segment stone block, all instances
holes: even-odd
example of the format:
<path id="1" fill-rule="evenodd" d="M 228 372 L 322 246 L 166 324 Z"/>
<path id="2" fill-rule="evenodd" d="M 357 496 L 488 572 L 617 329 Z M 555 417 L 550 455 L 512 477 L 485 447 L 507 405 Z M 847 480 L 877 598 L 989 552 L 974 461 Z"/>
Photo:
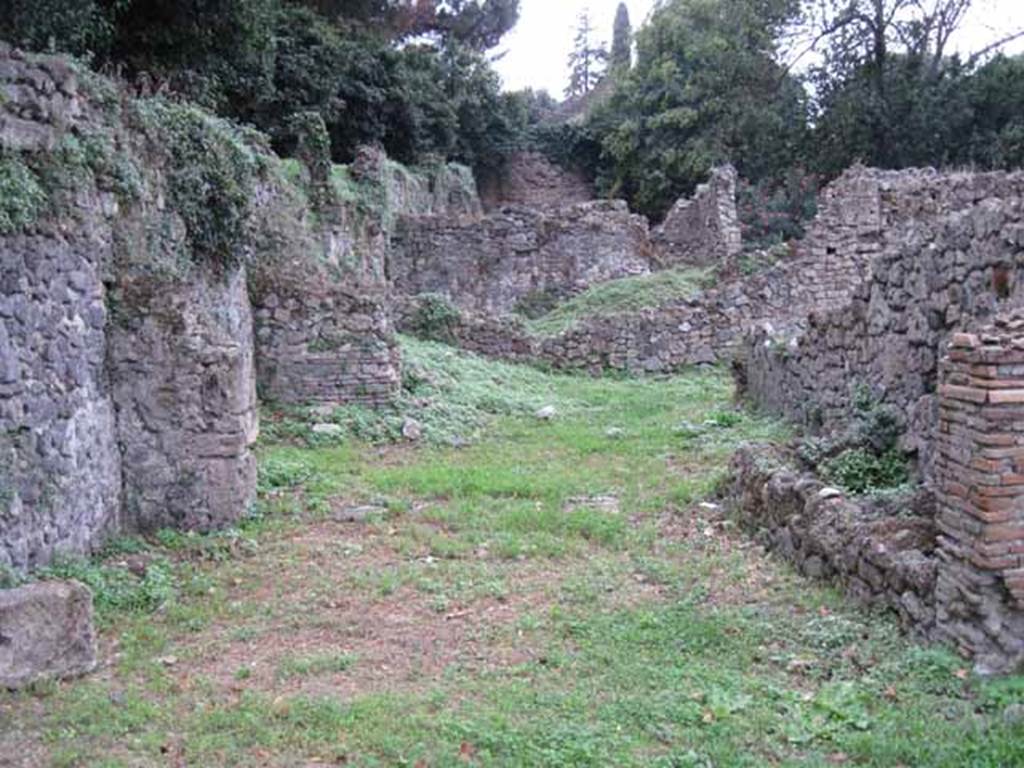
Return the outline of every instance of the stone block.
<path id="1" fill-rule="evenodd" d="M 54 582 L 32 583 L 18 588 L 0 591 L 0 687 L 18 689 L 40 680 L 72 678 L 91 672 L 97 665 L 96 637 L 94 628 L 92 595 L 88 588 L 76 582 Z"/>

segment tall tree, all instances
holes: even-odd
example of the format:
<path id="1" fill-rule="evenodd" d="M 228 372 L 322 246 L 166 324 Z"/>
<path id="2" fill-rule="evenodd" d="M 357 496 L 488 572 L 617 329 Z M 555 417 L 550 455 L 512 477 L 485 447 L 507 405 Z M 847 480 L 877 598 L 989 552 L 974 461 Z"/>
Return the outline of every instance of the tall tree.
<path id="1" fill-rule="evenodd" d="M 968 17 L 975 0 L 803 0 L 802 17 L 792 31 L 791 65 L 799 65 L 806 55 L 815 53 L 820 61 L 808 71 L 814 85 L 818 163 L 827 174 L 836 173 L 855 159 L 885 167 L 948 162 L 962 128 L 958 123 L 966 109 L 963 81 L 988 54 L 1024 34 L 1024 28 L 1011 28 L 963 58 L 950 54 L 950 41 Z"/>
<path id="2" fill-rule="evenodd" d="M 778 33 L 793 11 L 792 0 L 668 0 L 657 6 L 649 22 L 637 34 L 637 64 L 608 100 L 594 109 L 587 126 L 600 139 L 602 151 L 597 183 L 606 193 L 626 198 L 638 210 L 657 219 L 680 195 L 691 192 L 715 163 L 732 161 L 744 176 L 754 181 L 777 174 L 793 164 L 806 130 L 804 96 L 798 82 L 787 76 L 775 59 Z"/>
<path id="3" fill-rule="evenodd" d="M 616 12 L 613 29 L 613 36 L 610 57 L 610 69 L 613 74 L 620 75 L 628 71 L 632 64 L 632 44 L 633 40 L 632 29 L 628 8 L 624 2 L 620 2 Z"/>
<path id="4" fill-rule="evenodd" d="M 585 9 L 579 14 L 573 49 L 569 56 L 570 80 L 566 93 L 567 97 L 576 97 L 586 95 L 599 83 L 603 76 L 608 57 L 607 51 L 604 45 L 594 40 L 594 32 L 588 9 Z"/>

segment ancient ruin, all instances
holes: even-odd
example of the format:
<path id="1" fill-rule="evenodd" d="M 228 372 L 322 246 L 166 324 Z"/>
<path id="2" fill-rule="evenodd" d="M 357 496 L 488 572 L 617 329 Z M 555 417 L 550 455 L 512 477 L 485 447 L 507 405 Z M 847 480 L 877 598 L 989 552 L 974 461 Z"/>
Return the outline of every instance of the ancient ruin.
<path id="1" fill-rule="evenodd" d="M 0 564 L 22 571 L 45 565 L 59 553 L 87 553 L 116 533 L 173 527 L 208 531 L 233 523 L 251 506 L 257 470 L 251 448 L 257 436 L 257 394 L 284 402 L 381 403 L 390 400 L 399 385 L 399 364 L 383 267 L 395 217 L 403 213 L 480 213 L 475 188 L 465 169 L 440 164 L 415 176 L 369 148 L 351 170 L 355 180 L 329 184 L 311 205 L 303 188 L 289 180 L 292 170 L 257 142 L 192 107 L 130 97 L 91 73 L 79 71 L 59 57 L 25 55 L 3 48 L 0 75 L 6 97 L 0 105 L 0 144 L 22 154 L 7 162 L 38 168 L 54 181 L 46 191 L 26 180 L 25 203 L 32 215 L 0 235 L 0 456 Z M 198 131 L 213 148 L 204 179 L 191 176 L 188 139 L 175 131 Z M 210 201 L 189 197 L 211 187 Z M 312 185 L 309 167 L 296 169 Z"/>
<path id="2" fill-rule="evenodd" d="M 86 554 L 116 534 L 171 528 L 206 532 L 236 523 L 255 500 L 259 403 L 384 406 L 396 400 L 403 383 L 396 328 L 421 333 L 424 313 L 444 309 L 430 335 L 481 355 L 564 370 L 650 374 L 734 360 L 741 396 L 823 437 L 850 427 L 855 389 L 900 414 L 898 448 L 912 459 L 913 496 L 896 504 L 852 497 L 815 476 L 816 467 L 782 448 L 743 450 L 734 461 L 728 504 L 747 529 L 812 577 L 833 578 L 859 599 L 892 609 L 921 637 L 950 641 L 988 670 L 1011 670 L 1024 659 L 1024 520 L 1020 519 L 1024 337 L 1018 264 L 1024 245 L 1022 174 L 850 169 L 826 188 L 805 239 L 773 252 L 771 265 L 744 271 L 732 167 L 718 168 L 654 230 L 621 201 L 594 200 L 586 183 L 536 155 L 519 155 L 481 197 L 469 170 L 442 162 L 410 171 L 368 147 L 350 167 L 333 167 L 308 144 L 299 161 L 282 161 L 257 137 L 191 107 L 135 97 L 57 57 L 0 51 L 0 141 L 25 179 L 23 218 L 0 231 L 0 565 L 25 574 L 67 553 Z M 694 295 L 616 314 L 587 316 L 551 336 L 532 333 L 523 318 L 605 282 L 686 266 L 708 269 Z M 18 666 L 29 645 L 47 657 L 34 666 L 56 676 L 86 671 L 95 660 L 88 631 L 77 628 L 75 650 L 59 665 L 48 634 L 17 633 L 15 662 L 0 663 L 0 685 L 19 685 L 30 676 Z M 198 181 L 184 126 L 212 146 Z M 68 622 L 88 624 L 84 598 L 77 594 L 53 597 L 68 604 Z M 1 593 L 0 628 L 20 609 L 19 595 Z M 25 597 L 32 611 L 51 597 Z"/>

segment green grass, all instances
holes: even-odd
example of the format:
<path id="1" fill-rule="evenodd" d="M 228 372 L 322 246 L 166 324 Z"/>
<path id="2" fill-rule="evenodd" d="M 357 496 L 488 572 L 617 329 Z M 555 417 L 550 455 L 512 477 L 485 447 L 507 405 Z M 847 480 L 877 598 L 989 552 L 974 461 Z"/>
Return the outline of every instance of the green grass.
<path id="1" fill-rule="evenodd" d="M 694 504 L 713 490 L 732 451 L 740 442 L 785 436 L 782 426 L 730 407 L 731 385 L 724 371 L 701 371 L 664 379 L 600 380 L 556 376 L 487 363 L 427 345 L 413 351 L 444 363 L 451 397 L 469 401 L 481 435 L 473 446 L 388 447 L 356 439 L 319 445 L 286 440 L 261 445 L 261 504 L 244 530 L 207 537 L 165 532 L 144 547 L 164 564 L 175 592 L 158 606 L 100 601 L 107 669 L 91 678 L 0 697 L 0 751 L 25 765 L 122 766 L 204 765 L 507 766 L 1011 766 L 1024 762 L 1024 725 L 1005 716 L 1024 703 L 1024 677 L 985 681 L 963 673 L 964 661 L 940 647 L 921 647 L 899 633 L 892 617 L 872 614 L 762 554 L 722 518 Z M 370 502 L 383 512 L 362 524 L 330 522 L 332 509 Z M 122 541 L 98 567 L 111 568 L 143 544 Z M 560 416 L 542 423 L 528 412 L 538 402 L 559 404 Z M 484 388 L 507 405 L 478 408 Z"/>
<path id="2" fill-rule="evenodd" d="M 489 361 L 459 352 L 443 344 L 403 336 L 403 380 L 400 395 L 394 407 L 373 411 L 358 407 L 342 407 L 327 415 L 300 408 L 267 408 L 262 430 L 269 441 L 292 439 L 323 445 L 356 439 L 379 443 L 388 443 L 401 439 L 405 418 L 414 418 L 422 427 L 425 441 L 432 444 L 460 445 L 481 439 L 496 417 L 532 414 L 550 404 L 564 415 L 578 411 L 579 404 L 572 394 L 576 380 L 566 376 L 552 376 L 533 368 Z M 310 430 L 314 423 L 338 424 L 344 430 L 339 438 L 316 437 Z"/>
<path id="3" fill-rule="evenodd" d="M 699 292 L 709 270 L 700 268 L 665 270 L 646 275 L 603 282 L 563 303 L 542 316 L 526 321 L 525 325 L 530 333 L 541 336 L 553 336 L 568 330 L 588 317 L 612 315 L 655 307 L 669 302 L 694 296 Z"/>

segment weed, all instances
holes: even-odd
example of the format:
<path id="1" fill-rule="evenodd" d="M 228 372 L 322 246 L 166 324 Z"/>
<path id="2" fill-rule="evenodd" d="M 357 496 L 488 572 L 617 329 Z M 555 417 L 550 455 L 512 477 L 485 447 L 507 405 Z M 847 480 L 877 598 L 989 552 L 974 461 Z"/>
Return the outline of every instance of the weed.
<path id="1" fill-rule="evenodd" d="M 356 662 L 356 658 L 350 654 L 330 653 L 307 656 L 288 656 L 280 662 L 277 673 L 280 678 L 306 677 L 343 672 L 347 670 Z"/>
<path id="2" fill-rule="evenodd" d="M 73 579 L 83 583 L 91 589 L 96 607 L 101 613 L 126 612 L 148 613 L 156 610 L 175 598 L 177 594 L 176 580 L 172 569 L 167 560 L 155 559 L 148 564 L 143 575 L 139 576 L 124 567 L 108 563 L 69 558 L 60 560 L 35 574 L 39 579 Z"/>
<path id="3" fill-rule="evenodd" d="M 415 299 L 415 308 L 407 324 L 409 331 L 419 338 L 432 341 L 449 342 L 454 339 L 454 328 L 460 320 L 461 314 L 458 309 L 445 297 L 439 294 L 426 293 L 418 295 Z"/>
<path id="4" fill-rule="evenodd" d="M 895 488 L 906 483 L 910 479 L 905 456 L 895 448 L 879 455 L 863 448 L 852 448 L 844 451 L 834 458 L 827 461 L 822 468 L 822 476 L 826 481 L 836 484 L 853 493 L 860 493 Z"/>
<path id="5" fill-rule="evenodd" d="M 37 177 L 21 160 L 17 155 L 2 154 L 0 158 L 0 234 L 8 234 L 21 230 L 35 222 L 45 207 L 47 196 Z"/>

